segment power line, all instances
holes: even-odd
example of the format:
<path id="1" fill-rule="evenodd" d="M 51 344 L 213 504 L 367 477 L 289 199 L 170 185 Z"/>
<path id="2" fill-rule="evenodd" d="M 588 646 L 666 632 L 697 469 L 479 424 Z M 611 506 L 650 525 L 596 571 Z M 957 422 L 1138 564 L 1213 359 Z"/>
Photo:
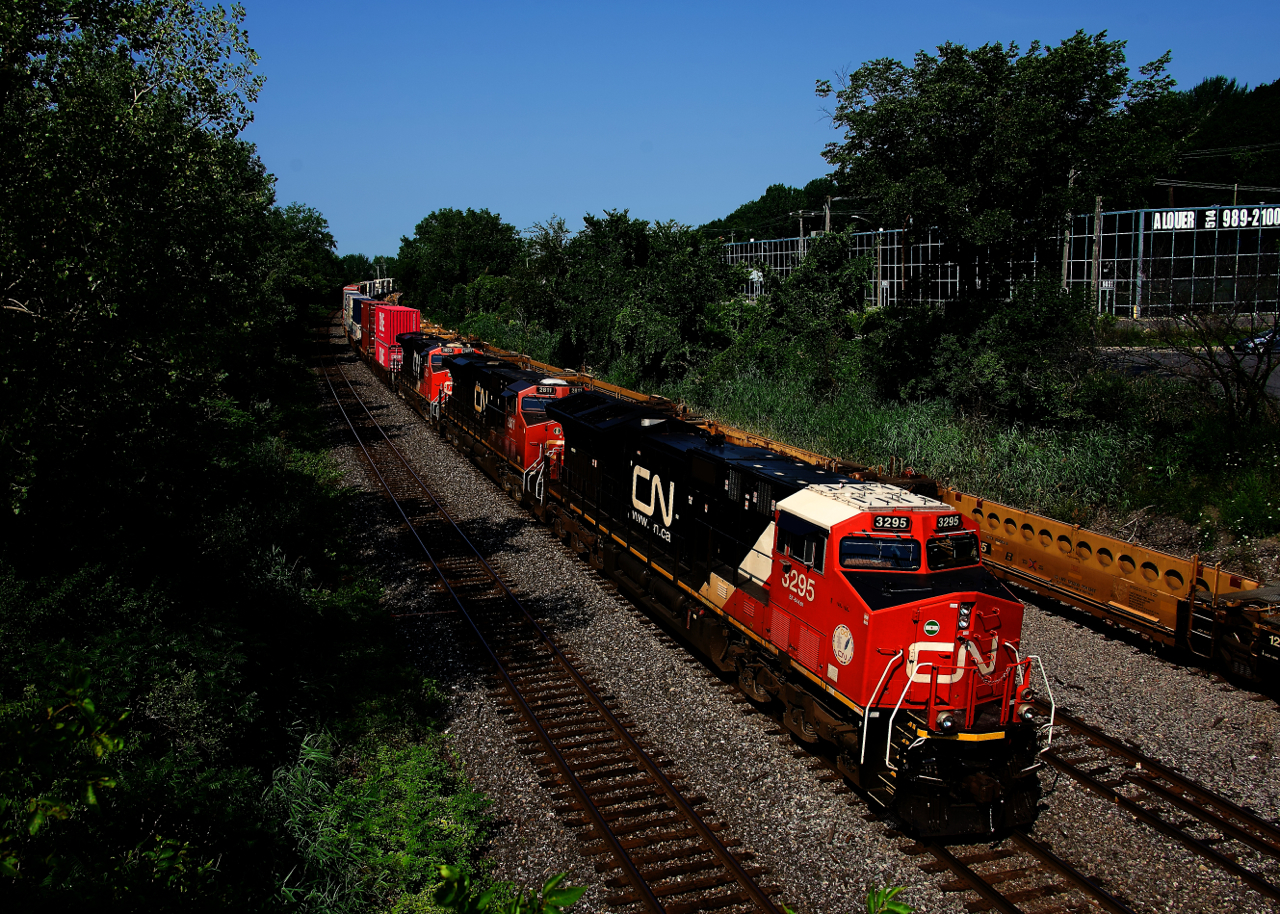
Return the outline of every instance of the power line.
<path id="1" fill-rule="evenodd" d="M 1160 186 L 1200 189 L 1249 191 L 1254 192 L 1280 193 L 1280 187 L 1254 186 L 1239 184 L 1230 184 L 1208 183 L 1166 179 L 1164 180 L 1154 180 L 1154 184 Z"/>
<path id="2" fill-rule="evenodd" d="M 1225 156 L 1240 152 L 1275 148 L 1280 146 L 1280 142 L 1269 142 L 1265 143 L 1228 147 L 1213 148 L 1186 152 L 1179 154 L 1183 158 L 1193 158 Z"/>

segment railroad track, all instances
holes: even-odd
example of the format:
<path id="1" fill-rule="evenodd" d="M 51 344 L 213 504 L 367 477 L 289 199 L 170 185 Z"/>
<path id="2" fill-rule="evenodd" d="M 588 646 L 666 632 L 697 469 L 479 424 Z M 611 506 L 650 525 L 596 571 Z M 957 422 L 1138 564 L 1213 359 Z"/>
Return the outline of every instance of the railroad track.
<path id="1" fill-rule="evenodd" d="M 1049 765 L 1158 832 L 1179 843 L 1214 866 L 1239 878 L 1245 885 L 1274 902 L 1280 900 L 1280 828 L 1144 754 L 1059 709 L 1055 717 L 1060 731 L 1054 745 L 1042 757 Z"/>
<path id="2" fill-rule="evenodd" d="M 519 744 L 537 765 L 565 823 L 578 830 L 584 854 L 593 858 L 610 891 L 606 903 L 619 910 L 679 914 L 704 911 L 781 914 L 772 898 L 781 892 L 777 886 L 762 887 L 755 878 L 765 874 L 724 830 L 700 797 L 686 797 L 678 785 L 684 780 L 668 759 L 644 742 L 609 696 L 597 693 L 590 674 L 579 669 L 569 653 L 560 649 L 497 574 L 454 519 L 444 502 L 427 486 L 366 407 L 337 358 L 328 357 L 321 367 L 337 408 L 356 439 L 365 462 L 437 575 L 440 591 L 492 661 Z"/>
<path id="3" fill-rule="evenodd" d="M 930 839 L 911 841 L 899 849 L 930 874 L 949 874 L 952 878 L 939 886 L 944 892 L 971 893 L 978 897 L 964 906 L 970 912 L 995 911 L 1007 914 L 1134 914 L 1133 910 L 1121 899 L 1030 835 L 1017 830 L 1000 841 L 959 843 Z M 724 691 L 736 703 L 763 715 L 775 724 L 765 733 L 782 737 L 794 747 L 794 756 L 810 760 L 810 769 L 820 782 L 841 782 L 840 791 L 859 795 L 849 803 L 866 810 L 871 801 L 843 783 L 834 760 L 792 740 L 781 718 L 772 706 L 753 703 L 736 684 L 726 684 Z M 884 823 L 890 838 L 906 838 L 881 815 L 868 812 L 866 818 Z"/>

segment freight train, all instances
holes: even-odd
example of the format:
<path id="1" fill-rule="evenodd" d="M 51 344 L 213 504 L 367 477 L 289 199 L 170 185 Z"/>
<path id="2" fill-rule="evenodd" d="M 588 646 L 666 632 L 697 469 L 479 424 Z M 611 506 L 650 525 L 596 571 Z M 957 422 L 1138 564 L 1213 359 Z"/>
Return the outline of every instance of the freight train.
<path id="1" fill-rule="evenodd" d="M 401 333 L 396 341 L 404 355 L 393 371 L 361 344 L 366 359 L 461 449 L 639 604 L 726 674 L 734 675 L 750 700 L 778 705 L 787 728 L 805 743 L 824 744 L 847 779 L 921 835 L 983 835 L 1034 821 L 1040 795 L 1039 758 L 1053 722 L 1032 704 L 1038 689 L 1052 700 L 1040 660 L 1019 654 L 1023 605 L 982 565 L 976 523 L 936 498 L 933 485 L 920 477 L 904 487 L 857 479 L 762 447 L 732 444 L 716 431 L 683 418 L 671 404 L 632 402 L 619 391 L 471 346 L 430 330 Z M 362 333 L 377 327 L 390 306 L 372 302 L 361 316 Z"/>
<path id="2" fill-rule="evenodd" d="M 1250 685 L 1274 692 L 1280 683 L 1280 584 L 1267 584 L 1202 561 L 1199 556 L 1182 558 L 938 485 L 936 497 L 974 520 L 979 528 L 984 565 L 1000 579 L 1087 612 L 1107 625 L 1133 632 L 1143 640 L 1207 662 Z M 732 443 L 761 447 L 822 469 L 849 473 L 867 482 L 882 479 L 894 485 L 920 488 L 921 482 L 909 472 L 898 475 L 829 458 L 736 429 L 717 428 Z M 538 370 L 565 378 L 567 382 L 602 390 L 624 401 L 671 405 L 664 401 L 544 364 Z M 515 354 L 489 348 L 489 356 L 536 366 Z"/>
<path id="3" fill-rule="evenodd" d="M 377 317 L 366 312 L 347 324 L 349 338 L 373 369 L 446 437 L 628 595 L 737 682 L 750 699 L 779 706 L 785 726 L 801 741 L 828 746 L 844 776 L 922 835 L 981 835 L 1034 820 L 1039 795 L 1038 756 L 1052 736 L 1053 695 L 1040 659 L 1021 654 L 1022 604 L 1002 583 L 1012 581 L 1141 632 L 1147 638 L 1225 656 L 1246 676 L 1266 676 L 1280 660 L 1280 614 L 1270 587 L 940 487 L 908 469 L 896 474 L 836 461 L 687 415 L 673 404 L 433 329 L 400 335 L 400 367 L 390 370 L 354 329 L 376 334 Z M 1036 716 L 1040 689 L 1049 714 Z"/>

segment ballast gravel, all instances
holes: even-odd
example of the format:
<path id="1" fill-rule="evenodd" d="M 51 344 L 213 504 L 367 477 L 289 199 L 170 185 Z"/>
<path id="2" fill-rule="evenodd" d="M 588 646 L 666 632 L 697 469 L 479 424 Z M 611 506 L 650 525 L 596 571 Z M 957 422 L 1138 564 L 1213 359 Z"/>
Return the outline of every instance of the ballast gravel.
<path id="1" fill-rule="evenodd" d="M 778 899 L 800 913 L 863 911 L 867 888 L 883 885 L 907 886 L 900 898 L 922 913 L 961 914 L 972 894 L 940 890 L 951 876 L 925 874 L 901 849 L 908 844 L 835 783 L 820 782 L 811 761 L 763 715 L 731 699 L 732 690 L 678 647 L 438 435 L 354 358 L 344 368 L 385 428 L 502 574 L 550 630 L 686 776 L 686 793 L 706 795 L 710 812 L 770 873 L 760 881 L 782 887 Z M 1082 614 L 1043 601 L 1027 606 L 1023 649 L 1042 655 L 1057 702 L 1085 720 L 1271 819 L 1280 815 L 1280 772 L 1273 750 L 1280 742 L 1280 716 L 1273 702 L 1143 649 L 1140 644 L 1097 627 Z M 592 886 L 574 911 L 606 911 L 604 880 L 556 814 L 538 773 L 516 746 L 485 661 L 431 587 L 433 579 L 370 481 L 345 426 L 335 417 L 334 455 L 349 484 L 367 492 L 358 498 L 350 529 L 370 573 L 384 584 L 387 611 L 401 616 L 423 671 L 455 696 L 448 732 L 470 779 L 491 801 L 498 827 L 488 852 L 495 877 L 533 886 L 564 870 L 572 883 Z M 1065 858 L 1129 901 L 1135 911 L 1278 911 L 1262 897 L 1073 784 L 1046 774 L 1046 803 L 1034 833 Z M 338 329 L 332 344 L 349 353 Z"/>

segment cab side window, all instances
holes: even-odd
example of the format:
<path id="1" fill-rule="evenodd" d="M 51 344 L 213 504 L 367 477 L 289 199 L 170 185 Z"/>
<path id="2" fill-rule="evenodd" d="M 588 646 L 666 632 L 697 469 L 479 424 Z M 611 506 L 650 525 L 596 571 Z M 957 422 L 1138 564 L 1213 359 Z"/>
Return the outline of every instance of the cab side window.
<path id="1" fill-rule="evenodd" d="M 823 572 L 827 538 L 825 530 L 783 511 L 779 516 L 777 539 L 777 550 L 819 573 Z"/>

